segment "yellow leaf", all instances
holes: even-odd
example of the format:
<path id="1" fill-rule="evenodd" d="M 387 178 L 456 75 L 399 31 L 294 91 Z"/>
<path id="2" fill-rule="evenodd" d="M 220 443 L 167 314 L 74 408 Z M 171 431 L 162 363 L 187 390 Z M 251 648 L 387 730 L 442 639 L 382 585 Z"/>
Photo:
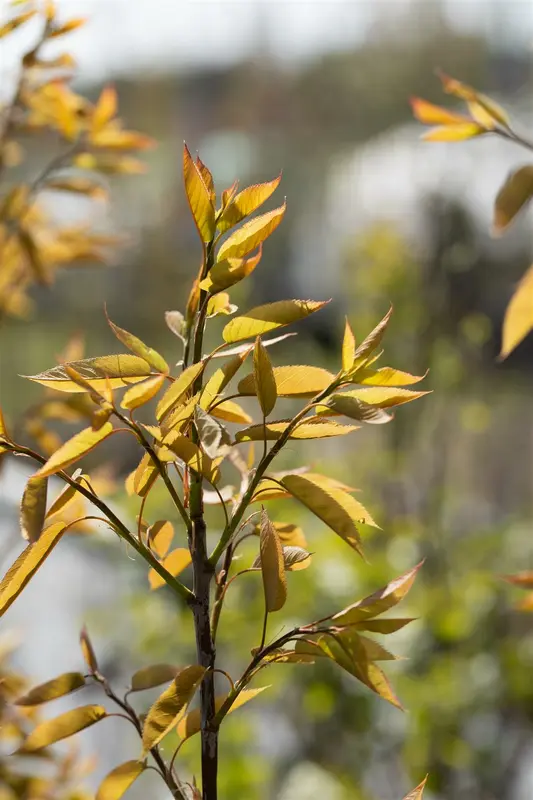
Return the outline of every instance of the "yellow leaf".
<path id="1" fill-rule="evenodd" d="M 234 314 L 238 307 L 235 305 L 230 303 L 229 294 L 226 292 L 221 292 L 209 298 L 207 308 L 207 319 L 220 315 L 229 315 Z"/>
<path id="2" fill-rule="evenodd" d="M 201 728 L 200 709 L 195 709 L 181 716 L 176 728 L 177 735 L 183 740 L 185 740 L 200 732 Z M 262 692 L 270 687 L 267 686 L 254 689 L 243 689 L 236 698 L 229 710 L 228 714 L 236 710 L 257 696 Z M 215 710 L 218 712 L 228 697 L 223 695 L 215 698 Z"/>
<path id="3" fill-rule="evenodd" d="M 281 499 L 291 497 L 290 493 L 281 487 L 278 481 L 267 478 L 263 478 L 260 482 L 252 498 L 252 502 L 261 502 L 273 499 Z"/>
<path id="4" fill-rule="evenodd" d="M 471 101 L 467 103 L 472 119 L 487 130 L 494 130 L 496 127 L 496 121 L 491 113 L 488 112 L 485 107 L 477 102 Z"/>
<path id="5" fill-rule="evenodd" d="M 83 657 L 92 675 L 98 672 L 98 665 L 94 649 L 87 630 L 84 626 L 80 633 L 80 645 Z"/>
<path id="6" fill-rule="evenodd" d="M 438 127 L 429 131 L 422 137 L 424 141 L 454 142 L 466 140 L 480 135 L 486 133 L 486 129 L 480 125 L 474 122 L 466 122 L 461 124 Z"/>
<path id="7" fill-rule="evenodd" d="M 403 800 L 422 800 L 425 786 L 426 786 L 427 779 L 427 775 L 426 778 L 411 792 Z"/>
<path id="8" fill-rule="evenodd" d="M 352 390 L 345 392 L 339 396 L 346 397 L 356 398 L 367 404 L 381 408 L 389 408 L 410 402 L 430 393 L 432 393 L 427 391 L 416 391 L 400 388 L 378 387 L 374 388 L 367 388 Z"/>
<path id="9" fill-rule="evenodd" d="M 200 405 L 204 410 L 209 411 L 211 404 L 223 391 L 235 375 L 253 349 L 253 344 L 244 349 L 244 351 L 234 356 L 227 361 L 224 366 L 216 370 L 207 382 L 202 392 L 200 400 Z"/>
<path id="10" fill-rule="evenodd" d="M 290 434 L 289 439 L 317 439 L 334 437 L 348 434 L 358 429 L 358 426 L 348 425 L 342 425 L 331 420 L 325 420 L 319 417 L 315 417 L 300 422 Z M 290 424 L 291 420 L 283 420 L 265 424 L 257 424 L 236 433 L 236 442 L 263 441 L 274 441 L 280 438 Z"/>
<path id="11" fill-rule="evenodd" d="M 69 737 L 91 726 L 107 716 L 106 709 L 99 705 L 87 705 L 67 712 L 54 719 L 48 720 L 37 726 L 29 735 L 24 742 L 19 752 L 30 753 L 40 750 L 54 743 Z"/>
<path id="12" fill-rule="evenodd" d="M 155 703 L 150 709 L 145 720 L 143 728 L 143 747 L 145 752 L 150 750 L 158 744 L 174 726 L 180 712 L 190 702 L 202 680 L 205 673 L 205 668 L 198 665 L 192 665 L 182 669 L 175 677 L 170 687 L 163 692 Z"/>
<path id="13" fill-rule="evenodd" d="M 77 29 L 82 26 L 87 22 L 86 18 L 73 18 L 62 25 L 54 28 L 47 34 L 47 38 L 56 38 L 71 32 Z"/>
<path id="14" fill-rule="evenodd" d="M 3 439 L 5 441 L 9 441 L 9 437 L 7 431 L 7 429 L 3 413 L 1 407 L 0 409 L 0 439 Z"/>
<path id="15" fill-rule="evenodd" d="M 221 261 L 217 261 L 210 271 L 208 275 L 200 284 L 200 288 L 212 294 L 223 291 L 237 283 L 252 273 L 260 262 L 262 254 L 262 248 L 260 247 L 257 254 L 248 258 L 228 258 Z"/>
<path id="16" fill-rule="evenodd" d="M 143 691 L 154 688 L 163 684 L 168 683 L 174 679 L 179 671 L 178 667 L 168 664 L 154 664 L 138 670 L 132 677 L 131 682 L 131 692 Z"/>
<path id="17" fill-rule="evenodd" d="M 424 379 L 427 375 L 417 376 L 389 367 L 384 367 L 377 370 L 365 369 L 359 370 L 355 376 L 357 384 L 376 386 L 389 386 L 394 387 L 411 385 L 419 382 Z"/>
<path id="18" fill-rule="evenodd" d="M 510 175 L 499 192 L 495 202 L 493 229 L 494 236 L 502 234 L 510 225 L 524 206 L 530 202 L 533 196 L 533 165 L 526 165 Z"/>
<path id="19" fill-rule="evenodd" d="M 356 341 L 352 330 L 347 318 L 346 318 L 342 349 L 342 369 L 346 372 L 351 369 L 355 358 Z"/>
<path id="20" fill-rule="evenodd" d="M 199 168 L 192 158 L 186 144 L 184 144 L 183 159 L 183 167 L 185 188 L 192 215 L 201 238 L 204 243 L 210 242 L 213 238 L 215 233 L 215 210 L 210 191 L 206 184 Z"/>
<path id="21" fill-rule="evenodd" d="M 121 407 L 128 410 L 133 410 L 140 407 L 150 401 L 159 391 L 165 383 L 165 375 L 157 375 L 141 383 L 134 386 L 126 391 L 121 403 Z"/>
<path id="22" fill-rule="evenodd" d="M 158 520 L 149 527 L 147 531 L 147 540 L 150 548 L 162 559 L 167 554 L 174 536 L 174 528 L 171 522 L 167 520 Z"/>
<path id="23" fill-rule="evenodd" d="M 225 421 L 246 424 L 250 423 L 252 419 L 241 407 L 240 405 L 235 402 L 230 400 L 222 401 L 210 411 L 211 415 Z"/>
<path id="24" fill-rule="evenodd" d="M 204 164 L 199 155 L 197 155 L 195 162 L 198 169 L 209 192 L 213 204 L 214 206 L 216 197 L 213 176 L 211 172 L 208 167 Z"/>
<path id="25" fill-rule="evenodd" d="M 444 108 L 415 97 L 411 99 L 411 105 L 414 115 L 421 123 L 431 125 L 435 124 L 440 125 L 452 125 L 470 123 L 469 118 L 464 115 L 452 112 Z"/>
<path id="26" fill-rule="evenodd" d="M 136 355 L 141 358 L 149 364 L 156 370 L 165 374 L 169 373 L 169 366 L 162 356 L 152 348 L 147 345 L 134 335 L 114 324 L 108 317 L 108 322 L 113 332 L 117 338 L 121 342 Z"/>
<path id="27" fill-rule="evenodd" d="M 266 612 L 274 612 L 279 610 L 284 606 L 287 596 L 287 586 L 282 545 L 275 528 L 270 521 L 264 508 L 261 514 L 260 537 L 260 550 L 261 568 L 265 597 Z"/>
<path id="28" fill-rule="evenodd" d="M 302 547 L 292 545 L 290 546 L 283 546 L 282 551 L 283 549 L 284 566 L 287 571 L 297 571 L 306 569 L 310 566 L 312 559 L 311 554 Z"/>
<path id="29" fill-rule="evenodd" d="M 520 587 L 526 589 L 533 589 L 533 570 L 526 570 L 514 575 L 505 576 L 505 580 L 512 584 Z"/>
<path id="30" fill-rule="evenodd" d="M 218 228 L 221 232 L 225 232 L 258 209 L 273 193 L 277 188 L 281 180 L 281 173 L 277 178 L 272 181 L 253 185 L 244 189 L 235 195 L 231 202 L 226 204 L 218 222 Z"/>
<path id="31" fill-rule="evenodd" d="M 164 394 L 157 406 L 156 412 L 156 416 L 159 421 L 181 400 L 192 387 L 204 368 L 204 364 L 201 362 L 192 365 L 185 369 Z"/>
<path id="32" fill-rule="evenodd" d="M 230 343 L 257 336 L 278 328 L 298 321 L 321 309 L 328 301 L 294 300 L 284 300 L 253 308 L 244 315 L 235 318 L 223 328 L 223 337 L 225 342 Z"/>
<path id="33" fill-rule="evenodd" d="M 501 359 L 505 359 L 533 328 L 533 264 L 524 275 L 512 297 L 507 307 L 504 318 L 502 336 Z"/>
<path id="34" fill-rule="evenodd" d="M 412 586 L 422 563 L 420 563 L 413 568 L 371 595 L 349 606 L 331 617 L 336 626 L 352 625 L 380 615 L 397 605 L 406 595 Z"/>
<path id="35" fill-rule="evenodd" d="M 308 398 L 312 397 L 326 389 L 334 380 L 335 376 L 327 370 L 317 367 L 305 365 L 273 367 L 273 374 L 275 379 L 277 395 L 281 397 Z M 238 385 L 238 390 L 241 395 L 256 395 L 256 389 L 253 373 L 242 378 Z"/>
<path id="36" fill-rule="evenodd" d="M 354 362 L 358 362 L 372 354 L 380 344 L 386 332 L 392 313 L 392 306 L 385 316 L 356 349 L 354 355 Z"/>
<path id="37" fill-rule="evenodd" d="M 24 13 L 15 17 L 0 27 L 0 39 L 4 37 L 19 27 L 31 18 L 37 14 L 37 10 L 32 10 Z"/>
<path id="38" fill-rule="evenodd" d="M 22 537 L 31 543 L 36 542 L 39 538 L 43 529 L 46 512 L 47 494 L 48 482 L 47 478 L 39 478 L 31 477 L 28 481 L 22 498 L 20 518 Z"/>
<path id="39" fill-rule="evenodd" d="M 0 615 L 1 617 L 22 591 L 26 585 L 49 555 L 64 533 L 65 527 L 64 523 L 57 523 L 47 528 L 37 542 L 29 545 L 21 554 L 5 575 L 0 584 Z"/>
<path id="40" fill-rule="evenodd" d="M 254 349 L 254 383 L 259 403 L 265 419 L 270 414 L 275 406 L 277 398 L 276 384 L 270 359 L 266 350 L 262 344 L 258 335 Z"/>
<path id="41" fill-rule="evenodd" d="M 168 444 L 169 449 L 190 468 L 203 475 L 208 481 L 212 483 L 216 482 L 219 476 L 218 469 L 213 460 L 203 453 L 197 445 L 185 436 L 179 436 Z"/>
<path id="42" fill-rule="evenodd" d="M 124 763 L 112 770 L 104 779 L 98 788 L 95 800 L 120 800 L 129 788 L 144 771 L 147 768 L 145 763 L 140 761 L 133 760 Z"/>
<path id="43" fill-rule="evenodd" d="M 95 200 L 102 200 L 107 198 L 108 194 L 106 188 L 101 184 L 87 178 L 75 177 L 66 177 L 59 179 L 55 179 L 47 181 L 45 186 L 46 190 L 60 191 L 84 195 Z"/>
<path id="44" fill-rule="evenodd" d="M 100 429 L 96 431 L 91 428 L 87 428 L 75 435 L 61 446 L 48 460 L 35 475 L 35 477 L 42 477 L 50 475 L 65 468 L 78 460 L 89 452 L 101 442 L 113 433 L 113 427 L 110 422 L 106 422 Z"/>
<path id="45" fill-rule="evenodd" d="M 117 94 L 114 86 L 105 86 L 102 91 L 94 109 L 92 120 L 92 131 L 95 132 L 99 131 L 105 127 L 117 113 Z"/>
<path id="46" fill-rule="evenodd" d="M 163 435 L 162 442 L 164 444 L 170 443 L 185 429 L 192 418 L 199 401 L 199 392 L 182 404 L 177 405 L 162 421 L 160 430 Z"/>
<path id="47" fill-rule="evenodd" d="M 230 258 L 241 258 L 257 248 L 274 232 L 281 222 L 285 213 L 286 205 L 284 202 L 283 206 L 259 216 L 249 221 L 231 235 L 220 247 L 217 256 L 217 262 L 223 261 Z"/>
<path id="48" fill-rule="evenodd" d="M 277 522 L 273 522 L 276 531 L 281 542 L 284 547 L 294 547 L 307 548 L 307 542 L 305 537 L 301 528 L 292 523 Z"/>
<path id="49" fill-rule="evenodd" d="M 65 370 L 66 366 L 72 367 L 97 391 L 106 389 L 108 385 L 112 388 L 118 388 L 142 381 L 151 374 L 150 365 L 144 360 L 135 355 L 123 354 L 85 359 L 58 366 L 37 375 L 23 376 L 46 387 L 65 392 L 77 393 L 87 391 L 71 380 Z"/>
<path id="50" fill-rule="evenodd" d="M 312 473 L 306 473 L 302 475 L 288 475 L 281 479 L 281 483 L 291 494 L 311 511 L 359 553 L 361 552 L 360 539 L 357 524 L 362 523 L 372 526 L 378 527 L 364 506 L 344 490 L 333 485 L 323 476 Z"/>
<path id="51" fill-rule="evenodd" d="M 502 107 L 490 98 L 478 92 L 470 86 L 450 77 L 441 71 L 439 71 L 439 76 L 443 85 L 444 91 L 470 103 L 474 102 L 481 106 L 491 117 L 494 120 L 507 127 L 510 121 L 508 114 Z"/>
<path id="52" fill-rule="evenodd" d="M 176 577 L 191 564 L 191 556 L 188 548 L 177 548 L 164 558 L 162 563 L 165 568 L 172 576 Z M 152 568 L 149 572 L 149 581 L 151 589 L 154 590 L 165 585 L 164 579 Z"/>
<path id="53" fill-rule="evenodd" d="M 65 673 L 54 679 L 35 687 L 26 694 L 16 700 L 15 704 L 19 706 L 37 706 L 48 702 L 71 693 L 84 686 L 85 686 L 85 680 L 82 674 L 74 672 Z"/>
<path id="54" fill-rule="evenodd" d="M 132 488 L 134 493 L 141 497 L 145 497 L 157 479 L 159 474 L 157 467 L 149 453 L 145 453 L 142 458 L 138 466 L 133 474 L 132 483 Z"/>

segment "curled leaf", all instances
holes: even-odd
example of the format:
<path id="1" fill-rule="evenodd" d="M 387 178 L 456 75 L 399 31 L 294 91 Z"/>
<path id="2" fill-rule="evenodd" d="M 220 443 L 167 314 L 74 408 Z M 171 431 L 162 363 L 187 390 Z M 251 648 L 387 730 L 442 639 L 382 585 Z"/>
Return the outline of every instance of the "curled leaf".
<path id="1" fill-rule="evenodd" d="M 269 519 L 265 510 L 263 510 L 261 516 L 260 541 L 260 559 L 265 597 L 266 612 L 272 612 L 280 610 L 285 604 L 287 596 L 287 588 L 283 550 L 278 534 Z"/>
<path id="2" fill-rule="evenodd" d="M 270 359 L 266 350 L 262 344 L 260 337 L 258 335 L 254 349 L 254 383 L 259 403 L 265 419 L 271 413 L 276 403 L 277 397 L 277 393 L 276 384 Z"/>
<path id="3" fill-rule="evenodd" d="M 205 673 L 205 668 L 198 665 L 191 665 L 180 670 L 170 685 L 160 696 L 150 709 L 144 722 L 143 731 L 143 747 L 145 752 L 150 750 L 158 744 L 170 731 L 175 724 L 178 716 L 184 707 L 189 703 L 202 680 Z"/>
<path id="4" fill-rule="evenodd" d="M 46 513 L 47 494 L 48 482 L 48 478 L 31 477 L 26 484 L 21 503 L 21 513 L 20 518 L 21 526 L 21 530 L 23 538 L 32 543 L 36 542 L 40 536 L 44 525 Z"/>

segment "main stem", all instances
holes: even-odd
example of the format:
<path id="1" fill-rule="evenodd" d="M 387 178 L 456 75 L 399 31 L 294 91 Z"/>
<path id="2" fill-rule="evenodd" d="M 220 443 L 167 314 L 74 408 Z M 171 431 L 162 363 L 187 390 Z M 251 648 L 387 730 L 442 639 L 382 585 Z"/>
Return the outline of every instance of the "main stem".
<path id="1" fill-rule="evenodd" d="M 207 669 L 201 687 L 201 751 L 202 773 L 202 800 L 217 800 L 218 748 L 218 727 L 213 724 L 216 712 L 214 673 L 216 653 L 210 622 L 210 588 L 214 573 L 214 567 L 210 564 L 207 548 L 206 536 L 207 530 L 204 516 L 202 478 L 201 474 L 192 471 L 189 497 L 191 525 L 189 541 L 193 570 L 193 589 L 194 599 L 192 604 L 194 620 L 198 663 Z M 193 362 L 198 363 L 202 357 L 203 335 L 207 310 L 207 292 L 201 291 L 199 299 L 196 328 L 194 336 Z M 206 247 L 202 278 L 206 276 L 213 263 L 214 249 L 212 241 Z M 194 387 L 194 392 L 201 391 L 202 379 L 200 375 Z M 192 438 L 197 438 L 194 430 Z"/>

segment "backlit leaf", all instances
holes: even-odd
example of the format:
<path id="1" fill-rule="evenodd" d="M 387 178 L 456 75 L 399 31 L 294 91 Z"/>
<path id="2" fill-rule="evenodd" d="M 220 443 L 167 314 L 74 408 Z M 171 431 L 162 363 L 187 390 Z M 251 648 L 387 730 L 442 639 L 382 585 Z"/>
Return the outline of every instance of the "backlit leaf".
<path id="1" fill-rule="evenodd" d="M 248 345 L 242 352 L 232 357 L 220 368 L 218 368 L 208 380 L 201 394 L 200 403 L 201 407 L 208 411 L 211 404 L 223 391 L 237 372 L 253 349 L 253 345 Z"/>
<path id="2" fill-rule="evenodd" d="M 20 518 L 22 537 L 32 543 L 38 540 L 42 531 L 46 514 L 47 493 L 48 483 L 47 478 L 41 478 L 31 477 L 28 481 L 22 497 Z"/>
<path id="3" fill-rule="evenodd" d="M 102 91 L 96 104 L 94 110 L 92 117 L 92 131 L 98 131 L 106 126 L 117 113 L 117 93 L 113 86 L 105 86 Z"/>
<path id="4" fill-rule="evenodd" d="M 404 797 L 404 800 L 422 800 L 425 786 L 427 781 L 427 776 L 414 790 Z"/>
<path id="5" fill-rule="evenodd" d="M 297 571 L 307 569 L 310 565 L 312 560 L 311 555 L 308 551 L 301 547 L 292 545 L 294 546 L 282 546 L 285 569 L 289 571 Z"/>
<path id="6" fill-rule="evenodd" d="M 154 483 L 157 479 L 159 474 L 157 467 L 149 453 L 145 453 L 138 466 L 133 474 L 132 485 L 133 492 L 143 498 L 150 490 Z"/>
<path id="7" fill-rule="evenodd" d="M 217 257 L 217 262 L 232 258 L 241 258 L 255 250 L 274 232 L 281 222 L 285 213 L 286 207 L 285 202 L 282 206 L 255 218 L 249 221 L 236 231 L 220 246 Z"/>
<path id="8" fill-rule="evenodd" d="M 213 175 L 209 169 L 204 163 L 201 159 L 198 153 L 195 160 L 195 163 L 203 179 L 204 183 L 207 188 L 211 198 L 212 203 L 214 204 L 216 198 Z"/>
<path id="9" fill-rule="evenodd" d="M 165 374 L 169 372 L 169 366 L 162 356 L 155 350 L 148 346 L 133 334 L 117 326 L 108 317 L 108 322 L 117 339 L 123 343 L 126 347 L 149 364 L 156 370 Z"/>
<path id="10" fill-rule="evenodd" d="M 277 188 L 281 180 L 281 175 L 272 181 L 253 185 L 244 189 L 235 195 L 232 201 L 226 205 L 218 221 L 218 227 L 221 232 L 225 232 L 258 209 L 273 193 Z"/>
<path id="11" fill-rule="evenodd" d="M 346 372 L 352 367 L 355 357 L 356 341 L 352 330 L 347 318 L 346 320 L 342 348 L 342 369 Z"/>
<path id="12" fill-rule="evenodd" d="M 193 417 L 199 402 L 200 392 L 194 395 L 181 401 L 162 419 L 159 433 L 163 434 L 161 443 L 166 444 L 175 440 L 181 432 L 183 432 L 188 426 Z M 158 439 L 162 437 L 156 435 L 155 438 Z"/>
<path id="13" fill-rule="evenodd" d="M 162 564 L 170 574 L 176 577 L 191 564 L 191 556 L 188 548 L 177 548 L 171 552 L 163 559 Z M 151 589 L 154 590 L 165 585 L 164 578 L 152 568 L 149 572 L 149 581 Z"/>
<path id="14" fill-rule="evenodd" d="M 363 505 L 345 491 L 330 484 L 319 474 L 307 473 L 303 475 L 288 475 L 281 479 L 282 485 L 298 500 L 308 508 L 352 547 L 352 548 L 361 553 L 359 532 L 356 524 L 363 523 L 377 527 L 375 522 Z"/>
<path id="15" fill-rule="evenodd" d="M 363 402 L 355 397 L 351 397 L 344 394 L 333 394 L 328 399 L 326 405 L 321 405 L 316 408 L 316 413 L 318 416 L 343 415 L 353 419 L 366 422 L 372 424 L 384 424 L 391 421 L 393 417 L 378 407 L 369 405 Z"/>
<path id="16" fill-rule="evenodd" d="M 203 451 L 209 458 L 214 459 L 218 456 L 226 453 L 231 442 L 231 438 L 224 426 L 213 417 L 206 413 L 201 407 L 197 405 L 194 412 L 195 422 L 195 426 L 198 436 L 200 446 Z"/>
<path id="17" fill-rule="evenodd" d="M 392 313 L 392 306 L 385 316 L 356 349 L 354 355 L 354 361 L 365 358 L 374 352 L 380 344 L 383 338 L 389 323 Z"/>
<path id="18" fill-rule="evenodd" d="M 202 452 L 198 446 L 191 440 L 184 436 L 179 436 L 168 444 L 168 448 L 181 460 L 189 467 L 202 475 L 212 483 L 216 482 L 219 476 L 219 471 L 212 459 Z"/>
<path id="19" fill-rule="evenodd" d="M 165 375 L 157 375 L 147 380 L 128 389 L 125 393 L 121 403 L 121 407 L 128 410 L 133 410 L 140 407 L 150 401 L 159 391 L 165 383 Z"/>
<path id="20" fill-rule="evenodd" d="M 176 728 L 177 735 L 183 740 L 187 739 L 200 732 L 201 728 L 201 720 L 200 711 L 197 707 L 181 717 Z M 228 712 L 231 713 L 259 695 L 261 692 L 270 687 L 267 686 L 254 689 L 245 689 L 240 692 Z M 215 710 L 218 712 L 228 697 L 223 695 L 215 698 Z"/>
<path id="21" fill-rule="evenodd" d="M 533 264 L 522 278 L 509 303 L 506 310 L 503 325 L 500 358 L 506 358 L 533 328 Z"/>
<path id="22" fill-rule="evenodd" d="M 365 621 L 370 618 L 376 617 L 398 604 L 406 595 L 412 586 L 422 562 L 381 589 L 369 596 L 357 602 L 331 617 L 335 624 L 339 626 L 349 625 Z"/>
<path id="23" fill-rule="evenodd" d="M 167 520 L 159 520 L 152 524 L 147 531 L 147 540 L 150 547 L 159 557 L 164 557 L 168 552 L 174 536 L 174 528 L 171 522 Z"/>
<path id="24" fill-rule="evenodd" d="M 306 549 L 307 547 L 307 543 L 302 529 L 295 524 L 276 521 L 271 524 L 273 524 L 283 547 L 296 547 Z"/>
<path id="25" fill-rule="evenodd" d="M 21 751 L 25 753 L 34 752 L 71 736 L 91 726 L 107 716 L 106 709 L 99 705 L 87 705 L 67 712 L 53 719 L 45 721 L 39 725 L 31 732 L 22 745 Z"/>
<path id="26" fill-rule="evenodd" d="M 493 233 L 498 236 L 504 232 L 522 209 L 530 202 L 533 196 L 533 165 L 525 165 L 509 176 L 496 197 L 494 214 Z"/>
<path id="27" fill-rule="evenodd" d="M 13 18 L 1 26 L 0 27 L 0 39 L 6 36 L 37 14 L 37 10 L 30 10 L 19 15 Z"/>
<path id="28" fill-rule="evenodd" d="M 415 620 L 412 618 L 386 618 L 382 619 L 368 619 L 354 624 L 354 627 L 359 630 L 364 630 L 375 633 L 382 634 L 391 634 L 401 629 Z"/>
<path id="29" fill-rule="evenodd" d="M 174 679 L 179 671 L 179 668 L 174 665 L 166 664 L 154 664 L 143 668 L 134 673 L 131 680 L 131 687 L 130 691 L 134 692 L 148 690 L 159 686 L 165 683 L 168 683 Z"/>
<path id="30" fill-rule="evenodd" d="M 186 394 L 193 386 L 196 380 L 204 368 L 204 364 L 201 362 L 192 365 L 185 369 L 166 391 L 157 405 L 156 416 L 159 421 L 168 413 L 171 408 L 181 401 Z"/>
<path id="31" fill-rule="evenodd" d="M 132 760 L 124 763 L 115 768 L 104 778 L 97 791 L 95 800 L 120 800 L 126 792 L 135 781 L 146 769 L 146 764 L 141 761 Z"/>
<path id="32" fill-rule="evenodd" d="M 5 575 L 0 584 L 0 615 L 1 617 L 22 591 L 26 585 L 49 555 L 65 531 L 65 526 L 62 522 L 50 526 L 43 532 L 38 541 L 28 546 L 21 554 Z"/>
<path id="33" fill-rule="evenodd" d="M 435 128 L 424 134 L 422 138 L 424 141 L 439 142 L 450 142 L 463 141 L 480 135 L 486 133 L 486 129 L 482 126 L 474 122 L 467 122 L 459 124 L 443 126 Z"/>
<path id="34" fill-rule="evenodd" d="M 244 315 L 235 318 L 224 327 L 223 334 L 224 341 L 230 343 L 257 336 L 300 320 L 319 310 L 329 301 L 293 300 L 284 300 L 253 308 Z"/>
<path id="35" fill-rule="evenodd" d="M 468 102 L 475 102 L 483 107 L 485 110 L 493 119 L 506 127 L 510 120 L 506 111 L 498 104 L 490 98 L 485 95 L 478 92 L 470 86 L 450 77 L 440 70 L 439 74 L 443 87 L 444 91 Z"/>
<path id="36" fill-rule="evenodd" d="M 276 385 L 276 389 L 278 397 L 287 397 L 302 398 L 313 397 L 327 388 L 333 381 L 335 376 L 327 370 L 317 367 L 305 365 L 293 365 L 272 368 Z M 256 387 L 253 373 L 244 377 L 238 384 L 238 390 L 241 395 L 256 395 Z"/>
<path id="37" fill-rule="evenodd" d="M 193 160 L 186 144 L 184 144 L 183 157 L 183 168 L 185 188 L 191 212 L 201 238 L 204 243 L 210 242 L 213 238 L 215 231 L 215 209 L 212 201 L 210 189 L 206 185 L 200 169 Z"/>
<path id="38" fill-rule="evenodd" d="M 106 422 L 100 429 L 95 431 L 91 428 L 87 428 L 75 435 L 61 446 L 48 460 L 35 475 L 35 477 L 42 477 L 50 475 L 65 468 L 78 460 L 89 452 L 100 443 L 113 433 L 113 427 L 110 422 Z"/>
<path id="39" fill-rule="evenodd" d="M 149 751 L 162 740 L 175 724 L 178 716 L 184 707 L 190 702 L 202 680 L 205 673 L 205 668 L 198 665 L 192 665 L 182 669 L 175 677 L 171 684 L 160 696 L 149 711 L 143 725 L 143 747 L 145 751 Z"/>
<path id="40" fill-rule="evenodd" d="M 345 392 L 341 395 L 334 395 L 332 397 L 355 398 L 369 405 L 376 406 L 380 408 L 389 408 L 410 402 L 430 393 L 426 391 L 416 391 L 400 388 L 377 387 L 375 388 L 367 388 L 352 390 Z"/>
<path id="41" fill-rule="evenodd" d="M 131 354 L 119 354 L 115 355 L 92 358 L 70 362 L 68 364 L 87 380 L 96 391 L 107 389 L 108 381 L 111 388 L 118 388 L 139 382 L 151 374 L 150 366 L 145 360 Z M 87 391 L 70 379 L 63 364 L 41 373 L 29 376 L 22 376 L 45 386 L 59 391 L 77 393 Z"/>
<path id="42" fill-rule="evenodd" d="M 3 439 L 5 441 L 9 441 L 9 437 L 7 431 L 7 429 L 3 413 L 1 407 L 0 409 L 0 439 Z"/>
<path id="43" fill-rule="evenodd" d="M 69 694 L 86 685 L 85 680 L 82 674 L 75 672 L 70 673 L 65 673 L 54 679 L 46 682 L 32 689 L 28 693 L 16 700 L 16 705 L 23 706 L 37 706 L 58 698 Z"/>
<path id="44" fill-rule="evenodd" d="M 238 306 L 230 302 L 229 294 L 226 292 L 222 292 L 211 296 L 208 301 L 207 310 L 207 319 L 222 315 L 232 315 L 238 310 Z"/>
<path id="45" fill-rule="evenodd" d="M 270 521 L 264 509 L 261 515 L 260 540 L 260 557 L 265 599 L 266 612 L 274 612 L 279 610 L 284 606 L 287 596 L 287 586 L 283 553 L 281 542 L 274 527 Z"/>
<path id="46" fill-rule="evenodd" d="M 289 439 L 314 439 L 327 438 L 345 435 L 357 430 L 358 426 L 340 424 L 331 420 L 325 420 L 319 417 L 315 417 L 300 422 L 290 434 Z M 290 419 L 270 422 L 265 425 L 261 424 L 253 425 L 236 433 L 236 442 L 261 441 L 275 441 L 283 434 L 291 423 Z"/>
<path id="47" fill-rule="evenodd" d="M 254 349 L 254 383 L 259 403 L 265 419 L 271 413 L 276 403 L 277 397 L 276 383 L 270 359 L 266 350 L 262 345 L 260 337 L 258 335 Z"/>
<path id="48" fill-rule="evenodd" d="M 230 400 L 227 400 L 219 403 L 210 410 L 212 415 L 228 422 L 247 424 L 253 420 L 248 413 L 244 411 L 240 405 L 234 401 Z"/>
<path id="49" fill-rule="evenodd" d="M 419 382 L 424 379 L 427 375 L 417 376 L 389 367 L 384 367 L 377 370 L 367 369 L 362 369 L 356 373 L 356 383 L 363 385 L 400 387 L 411 385 Z"/>
<path id="50" fill-rule="evenodd" d="M 252 273 L 256 268 L 261 260 L 262 252 L 261 246 L 256 255 L 245 258 L 229 258 L 216 262 L 209 272 L 208 276 L 200 283 L 200 288 L 213 294 L 220 292 L 234 285 Z"/>
<path id="51" fill-rule="evenodd" d="M 83 657 L 92 675 L 98 672 L 98 665 L 94 649 L 87 630 L 84 626 L 80 633 L 80 645 Z"/>
<path id="52" fill-rule="evenodd" d="M 410 102 L 414 115 L 421 123 L 429 125 L 453 125 L 470 123 L 471 121 L 468 117 L 462 114 L 458 114 L 441 107 L 428 102 L 420 98 L 412 98 Z"/>

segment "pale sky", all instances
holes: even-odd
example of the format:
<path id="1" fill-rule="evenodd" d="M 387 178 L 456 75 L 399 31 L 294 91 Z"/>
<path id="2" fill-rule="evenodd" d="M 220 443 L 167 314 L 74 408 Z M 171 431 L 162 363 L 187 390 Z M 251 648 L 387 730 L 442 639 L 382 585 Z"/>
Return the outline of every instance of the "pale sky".
<path id="1" fill-rule="evenodd" d="M 257 52 L 258 47 L 275 58 L 288 62 L 312 57 L 322 52 L 350 47 L 384 27 L 395 32 L 401 30 L 401 21 L 409 4 L 417 2 L 425 16 L 419 16 L 413 35 L 423 35 L 426 14 L 433 6 L 433 0 L 57 0 L 65 16 L 89 16 L 90 24 L 69 37 L 69 48 L 78 56 L 81 77 L 103 80 L 124 71 L 129 64 L 134 69 L 192 68 L 200 64 L 236 61 Z M 443 0 L 447 17 L 455 26 L 490 35 L 496 45 L 512 41 L 513 46 L 533 47 L 533 0 Z M 9 70 L 15 56 L 26 43 L 31 41 L 31 28 L 26 29 L 0 43 L 0 70 L 4 73 Z M 3 17 L 8 7 L 8 0 L 0 0 Z"/>

